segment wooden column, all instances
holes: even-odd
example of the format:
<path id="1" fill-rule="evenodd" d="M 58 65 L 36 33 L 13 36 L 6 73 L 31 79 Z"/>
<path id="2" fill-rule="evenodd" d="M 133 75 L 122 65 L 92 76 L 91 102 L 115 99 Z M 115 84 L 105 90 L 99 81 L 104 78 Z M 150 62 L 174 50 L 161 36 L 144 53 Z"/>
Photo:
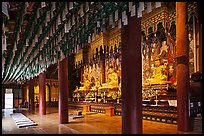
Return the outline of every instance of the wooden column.
<path id="1" fill-rule="evenodd" d="M 201 2 L 198 2 L 198 18 L 199 26 L 198 24 L 199 30 L 198 29 L 199 33 L 199 48 L 198 46 L 199 50 L 199 59 L 198 57 L 199 61 L 199 69 L 197 69 L 201 72 L 199 73 L 202 73 L 202 60 L 203 58 L 202 55 L 203 57 L 202 52 L 202 45 L 203 47 L 202 41 L 203 37 L 202 39 L 202 31 L 203 33 L 202 24 L 203 21 L 202 20 L 203 15 L 202 10 L 202 6 Z"/>
<path id="2" fill-rule="evenodd" d="M 141 18 L 137 18 L 136 16 L 128 18 L 128 25 L 126 26 L 122 26 L 121 34 L 121 38 L 122 60 L 122 85 L 121 83 L 122 89 L 122 133 L 125 134 L 141 134 L 142 132 L 142 65 L 141 60 L 142 62 L 141 53 Z"/>
<path id="3" fill-rule="evenodd" d="M 83 73 L 84 75 L 84 67 L 83 65 L 80 69 L 80 81 L 83 82 L 84 82 Z"/>
<path id="4" fill-rule="evenodd" d="M 186 26 L 187 18 L 187 7 L 186 2 L 176 2 L 176 47 L 177 65 L 176 69 L 177 81 L 177 112 L 178 116 L 177 123 L 177 127 L 179 131 L 190 131 L 190 120 L 189 113 L 190 115 L 189 106 L 189 94 L 190 90 L 189 73 L 189 54 L 187 38 L 187 24 Z"/>
<path id="5" fill-rule="evenodd" d="M 2 109 L 6 108 L 5 107 L 5 88 L 2 87 Z"/>
<path id="6" fill-rule="evenodd" d="M 59 62 L 58 63 L 58 73 L 59 89 L 59 104 L 58 109 L 59 113 L 58 111 L 59 117 L 58 115 L 59 119 L 59 124 L 63 124 L 68 123 L 68 57 L 66 57 L 66 58 Z"/>
<path id="7" fill-rule="evenodd" d="M 22 92 L 21 90 L 22 93 L 21 97 L 22 101 L 22 105 L 24 101 L 24 90 L 25 86 L 23 84 L 21 87 Z"/>
<path id="8" fill-rule="evenodd" d="M 34 79 L 31 79 L 29 82 L 29 111 L 34 112 Z"/>
<path id="9" fill-rule="evenodd" d="M 30 82 L 26 81 L 25 86 L 26 87 L 25 90 L 25 95 L 24 93 L 27 103 L 29 100 L 29 83 Z"/>
<path id="10" fill-rule="evenodd" d="M 25 100 L 28 101 L 26 100 L 27 96 L 27 88 L 26 90 L 27 86 L 27 81 L 23 86 L 23 104 Z"/>
<path id="11" fill-rule="evenodd" d="M 46 115 L 46 80 L 45 82 L 46 77 L 44 76 L 46 76 L 45 72 L 41 73 L 40 72 L 39 79 L 39 114 L 42 115 Z"/>
<path id="12" fill-rule="evenodd" d="M 52 86 L 48 85 L 49 95 L 49 102 L 51 102 L 51 87 Z"/>
<path id="13" fill-rule="evenodd" d="M 100 64 L 101 78 L 101 83 L 105 83 L 105 56 L 106 55 L 102 54 Z"/>

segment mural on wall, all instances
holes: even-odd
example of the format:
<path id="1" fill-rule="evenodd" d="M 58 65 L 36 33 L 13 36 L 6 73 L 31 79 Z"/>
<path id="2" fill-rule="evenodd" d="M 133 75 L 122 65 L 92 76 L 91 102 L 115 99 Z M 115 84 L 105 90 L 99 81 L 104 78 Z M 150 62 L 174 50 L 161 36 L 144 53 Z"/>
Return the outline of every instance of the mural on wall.
<path id="1" fill-rule="evenodd" d="M 174 52 L 174 48 L 172 44 L 168 44 L 167 40 L 160 41 L 160 39 L 155 39 L 157 40 L 147 43 L 149 42 L 146 42 L 142 43 L 143 48 L 142 52 L 143 68 L 143 83 L 148 79 L 149 79 L 158 73 L 153 69 L 156 69 L 155 60 L 157 59 L 161 59 L 160 63 L 162 63 L 159 65 L 165 65 L 166 67 L 166 72 L 167 80 L 173 82 L 171 83 L 175 83 L 175 62 L 173 56 Z"/>

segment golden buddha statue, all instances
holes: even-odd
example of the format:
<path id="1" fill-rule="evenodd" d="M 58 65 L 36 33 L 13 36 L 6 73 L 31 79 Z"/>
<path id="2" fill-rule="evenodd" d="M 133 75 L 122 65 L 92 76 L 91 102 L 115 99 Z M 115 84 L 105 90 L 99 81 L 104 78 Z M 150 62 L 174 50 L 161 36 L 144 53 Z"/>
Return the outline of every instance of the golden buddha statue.
<path id="1" fill-rule="evenodd" d="M 103 87 L 111 88 L 114 87 L 118 87 L 118 74 L 115 72 L 113 67 L 110 67 L 108 71 L 108 79 L 107 83 L 102 84 Z"/>
<path id="2" fill-rule="evenodd" d="M 86 89 L 90 89 L 91 83 L 88 79 L 89 78 L 86 78 L 84 83 L 82 82 L 79 83 L 82 85 L 84 85 L 79 88 L 81 90 Z"/>
<path id="3" fill-rule="evenodd" d="M 98 90 L 99 87 L 101 87 L 101 84 L 99 80 L 98 79 L 97 77 L 95 83 L 95 85 L 90 89 L 94 90 Z"/>
<path id="4" fill-rule="evenodd" d="M 162 84 L 167 83 L 167 74 L 166 65 L 162 64 L 162 59 L 161 61 L 160 55 L 158 55 L 154 57 L 154 70 L 153 74 L 154 73 L 152 77 L 146 80 L 146 81 L 145 85 L 154 84 Z"/>

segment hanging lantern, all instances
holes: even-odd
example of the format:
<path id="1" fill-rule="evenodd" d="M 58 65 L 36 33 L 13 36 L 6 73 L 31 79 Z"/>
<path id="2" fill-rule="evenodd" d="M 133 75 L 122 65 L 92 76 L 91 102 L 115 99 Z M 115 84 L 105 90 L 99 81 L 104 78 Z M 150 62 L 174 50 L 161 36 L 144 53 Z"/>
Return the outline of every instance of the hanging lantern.
<path id="1" fill-rule="evenodd" d="M 161 6 L 161 2 L 155 2 L 155 4 L 156 8 L 162 7 Z"/>
<path id="2" fill-rule="evenodd" d="M 113 15 L 111 13 L 109 16 L 109 25 L 112 25 L 113 23 Z"/>
<path id="3" fill-rule="evenodd" d="M 17 46 L 15 41 L 14 43 L 14 51 L 18 50 L 17 49 Z"/>
<path id="4" fill-rule="evenodd" d="M 144 9 L 144 2 L 139 2 L 139 7 L 137 9 L 137 15 L 138 19 L 140 17 L 142 17 L 142 12 Z"/>
<path id="5" fill-rule="evenodd" d="M 75 15 L 72 15 L 72 26 L 75 25 Z"/>
<path id="6" fill-rule="evenodd" d="M 115 13 L 115 21 L 118 21 L 118 10 L 116 10 Z"/>
<path id="7" fill-rule="evenodd" d="M 118 22 L 118 28 L 119 30 L 122 26 L 121 19 L 119 19 Z"/>
<path id="8" fill-rule="evenodd" d="M 6 50 L 7 43 L 6 42 L 6 34 L 4 37 L 2 34 L 2 52 Z"/>
<path id="9" fill-rule="evenodd" d="M 151 2 L 147 2 L 147 13 L 150 13 L 152 11 L 152 7 Z"/>
<path id="10" fill-rule="evenodd" d="M 88 14 L 86 14 L 86 25 L 88 25 Z"/>
<path id="11" fill-rule="evenodd" d="M 131 12 L 131 17 L 135 16 L 136 14 L 136 5 L 133 5 L 130 12 Z"/>
<path id="12" fill-rule="evenodd" d="M 50 11 L 47 11 L 46 15 L 45 26 L 47 26 L 47 22 L 50 22 Z"/>
<path id="13" fill-rule="evenodd" d="M 57 23 L 58 21 L 57 25 L 60 25 L 61 23 L 61 19 L 59 14 L 58 16 Z"/>
<path id="14" fill-rule="evenodd" d="M 89 2 L 86 2 L 86 4 L 85 9 L 87 13 L 89 10 Z"/>
<path id="15" fill-rule="evenodd" d="M 38 42 L 38 37 L 39 36 L 35 35 L 35 42 Z"/>
<path id="16" fill-rule="evenodd" d="M 68 30 L 68 24 L 65 24 L 64 27 L 64 32 L 66 33 L 70 32 Z"/>
<path id="17" fill-rule="evenodd" d="M 83 8 L 83 4 L 81 4 L 80 7 L 80 16 L 81 18 L 84 14 Z"/>
<path id="18" fill-rule="evenodd" d="M 69 10 L 73 9 L 73 2 L 69 2 Z"/>
<path id="19" fill-rule="evenodd" d="M 128 2 L 128 6 L 129 12 L 131 12 L 133 4 L 133 2 Z"/>
<path id="20" fill-rule="evenodd" d="M 124 25 L 127 25 L 128 23 L 128 18 L 126 12 L 127 11 L 123 11 L 122 14 L 122 21 Z"/>
<path id="21" fill-rule="evenodd" d="M 62 13 L 62 20 L 65 21 L 66 19 L 66 15 L 68 12 L 66 5 L 65 8 Z"/>
<path id="22" fill-rule="evenodd" d="M 52 2 L 52 5 L 50 14 L 51 20 L 53 17 L 54 12 L 53 14 L 54 11 L 54 7 L 53 6 L 54 4 Z"/>
<path id="23" fill-rule="evenodd" d="M 46 7 L 46 3 L 45 2 L 41 2 L 41 8 L 42 8 Z"/>

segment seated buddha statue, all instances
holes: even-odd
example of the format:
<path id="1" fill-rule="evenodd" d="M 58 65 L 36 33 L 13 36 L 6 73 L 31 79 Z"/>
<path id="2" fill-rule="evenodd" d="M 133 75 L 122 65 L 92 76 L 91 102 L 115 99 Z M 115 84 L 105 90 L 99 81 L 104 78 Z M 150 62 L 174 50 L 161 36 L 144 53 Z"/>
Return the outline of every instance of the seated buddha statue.
<path id="1" fill-rule="evenodd" d="M 99 78 L 96 78 L 95 85 L 90 89 L 97 90 L 100 86 L 101 88 L 101 84 L 99 80 L 97 79 Z"/>
<path id="2" fill-rule="evenodd" d="M 84 84 L 83 82 L 79 82 L 84 86 L 82 86 L 78 89 L 90 89 L 91 82 L 87 79 L 89 78 L 86 78 Z"/>
<path id="3" fill-rule="evenodd" d="M 150 84 L 160 84 L 165 83 L 166 80 L 167 82 L 167 74 L 166 65 L 162 64 L 161 61 L 160 55 L 159 55 L 155 57 L 154 60 L 154 73 L 151 78 L 147 79 L 145 84 L 147 85 Z"/>
<path id="4" fill-rule="evenodd" d="M 108 79 L 106 83 L 102 84 L 102 86 L 108 87 L 112 88 L 110 87 L 118 87 L 118 74 L 115 72 L 113 67 L 110 67 L 108 71 Z"/>

